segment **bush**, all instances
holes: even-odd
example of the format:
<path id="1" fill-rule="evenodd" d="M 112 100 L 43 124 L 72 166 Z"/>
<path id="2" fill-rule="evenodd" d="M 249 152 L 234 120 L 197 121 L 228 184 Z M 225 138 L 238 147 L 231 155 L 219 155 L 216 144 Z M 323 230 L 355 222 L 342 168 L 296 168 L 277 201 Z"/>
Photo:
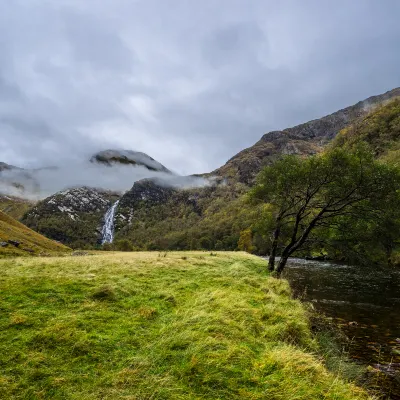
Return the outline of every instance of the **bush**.
<path id="1" fill-rule="evenodd" d="M 119 251 L 133 251 L 133 246 L 131 242 L 129 240 L 125 239 L 123 239 L 116 241 L 114 244 L 114 248 Z"/>

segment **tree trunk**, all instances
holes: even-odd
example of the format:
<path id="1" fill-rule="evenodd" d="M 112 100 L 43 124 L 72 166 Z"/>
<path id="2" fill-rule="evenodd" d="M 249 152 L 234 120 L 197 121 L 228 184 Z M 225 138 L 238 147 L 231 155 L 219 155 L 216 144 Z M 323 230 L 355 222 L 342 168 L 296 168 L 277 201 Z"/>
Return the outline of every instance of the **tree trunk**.
<path id="1" fill-rule="evenodd" d="M 289 257 L 289 254 L 282 254 L 282 255 L 278 264 L 278 266 L 276 270 L 278 278 L 279 277 L 280 277 L 285 267 Z"/>
<path id="2" fill-rule="evenodd" d="M 274 233 L 273 239 L 270 256 L 269 255 L 268 268 L 270 272 L 274 271 L 275 267 L 275 261 L 278 243 L 278 241 L 280 233 L 280 225 L 278 225 L 275 230 Z"/>

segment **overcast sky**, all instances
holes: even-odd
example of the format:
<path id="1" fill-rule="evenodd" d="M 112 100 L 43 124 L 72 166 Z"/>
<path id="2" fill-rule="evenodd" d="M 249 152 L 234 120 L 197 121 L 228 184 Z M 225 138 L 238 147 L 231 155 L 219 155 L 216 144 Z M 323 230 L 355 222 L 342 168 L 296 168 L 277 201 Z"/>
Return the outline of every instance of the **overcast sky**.
<path id="1" fill-rule="evenodd" d="M 292 1 L 236 0 L 4 0 L 0 2 L 0 161 L 22 166 L 43 166 L 69 162 L 104 148 L 126 148 L 145 152 L 176 172 L 184 174 L 208 172 L 223 164 L 234 154 L 257 141 L 267 131 L 286 128 L 335 111 L 372 95 L 379 94 L 400 85 L 400 0 Z"/>

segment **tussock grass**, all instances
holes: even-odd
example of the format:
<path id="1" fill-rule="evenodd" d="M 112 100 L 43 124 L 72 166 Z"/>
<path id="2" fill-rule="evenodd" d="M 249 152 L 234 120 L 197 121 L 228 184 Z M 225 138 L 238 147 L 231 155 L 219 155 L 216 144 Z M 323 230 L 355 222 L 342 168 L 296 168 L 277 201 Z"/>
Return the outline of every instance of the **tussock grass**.
<path id="1" fill-rule="evenodd" d="M 312 399 L 368 399 L 364 391 L 327 370 L 318 355 L 318 343 L 310 333 L 306 312 L 300 302 L 291 299 L 288 284 L 267 275 L 264 261 L 243 253 L 203 253 L 199 252 L 169 253 L 162 257 L 155 253 L 100 253 L 85 257 L 36 258 L 17 258 L 0 260 L 1 275 L 0 280 L 0 392 L 3 399 L 251 399 L 307 400 Z"/>

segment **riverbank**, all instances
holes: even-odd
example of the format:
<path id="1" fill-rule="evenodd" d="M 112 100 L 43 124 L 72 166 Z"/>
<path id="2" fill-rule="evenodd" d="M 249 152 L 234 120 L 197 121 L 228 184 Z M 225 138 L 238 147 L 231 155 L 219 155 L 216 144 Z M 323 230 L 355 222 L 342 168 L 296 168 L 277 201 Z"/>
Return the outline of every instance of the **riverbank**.
<path id="1" fill-rule="evenodd" d="M 216 253 L 196 252 L 140 253 L 111 253 L 74 257 L 50 258 L 18 258 L 1 260 L 0 297 L 2 312 L 0 316 L 0 389 L 4 399 L 42 398 L 51 399 L 280 399 L 367 399 L 368 395 L 361 389 L 348 382 L 339 374 L 328 371 L 321 356 L 320 346 L 310 330 L 306 310 L 300 302 L 291 298 L 288 283 L 268 276 L 263 259 L 242 253 Z"/>

